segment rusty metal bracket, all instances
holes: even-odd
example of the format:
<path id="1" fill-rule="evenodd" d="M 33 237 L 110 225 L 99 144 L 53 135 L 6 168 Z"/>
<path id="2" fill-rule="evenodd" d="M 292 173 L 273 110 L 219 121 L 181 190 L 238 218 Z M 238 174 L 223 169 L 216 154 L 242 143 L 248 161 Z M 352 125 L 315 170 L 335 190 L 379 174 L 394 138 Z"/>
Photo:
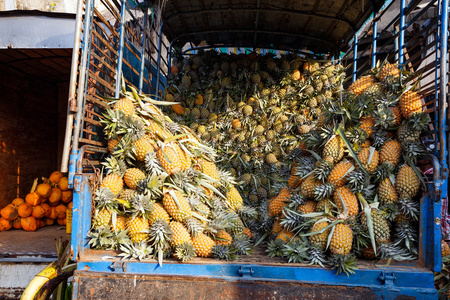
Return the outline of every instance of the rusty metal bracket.
<path id="1" fill-rule="evenodd" d="M 241 266 L 238 271 L 238 272 L 240 276 L 245 278 L 249 278 L 253 276 L 254 272 L 252 268 L 248 266 Z"/>
<path id="2" fill-rule="evenodd" d="M 389 272 L 381 272 L 380 279 L 382 281 L 384 285 L 390 289 L 394 288 L 395 286 L 394 282 L 396 278 L 394 273 L 393 272 L 387 273 Z"/>

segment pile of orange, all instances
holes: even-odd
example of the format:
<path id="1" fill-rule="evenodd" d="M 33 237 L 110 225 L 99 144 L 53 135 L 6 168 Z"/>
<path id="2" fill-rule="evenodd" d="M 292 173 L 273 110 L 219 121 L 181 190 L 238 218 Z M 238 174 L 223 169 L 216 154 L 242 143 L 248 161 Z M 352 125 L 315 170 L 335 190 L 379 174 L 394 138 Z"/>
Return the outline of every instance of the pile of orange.
<path id="1" fill-rule="evenodd" d="M 0 211 L 0 231 L 8 230 L 12 228 L 18 229 L 22 229 L 26 231 L 34 231 L 47 225 L 53 225 L 55 222 L 59 225 L 66 226 L 66 213 L 67 209 L 72 209 L 72 190 L 68 188 L 68 178 L 62 173 L 55 170 L 48 179 L 44 178 L 42 183 L 37 184 L 37 178 L 31 190 L 24 198 L 16 198 L 9 204 Z"/>

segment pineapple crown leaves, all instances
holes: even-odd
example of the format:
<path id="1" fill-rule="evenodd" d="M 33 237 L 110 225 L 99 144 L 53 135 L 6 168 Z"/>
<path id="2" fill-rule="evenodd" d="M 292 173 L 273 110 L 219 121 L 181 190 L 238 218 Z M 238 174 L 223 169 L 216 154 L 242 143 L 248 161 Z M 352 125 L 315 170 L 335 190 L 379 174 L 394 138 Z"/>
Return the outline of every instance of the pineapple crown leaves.
<path id="1" fill-rule="evenodd" d="M 243 205 L 236 210 L 236 211 L 243 221 L 244 220 L 253 220 L 257 219 L 258 215 L 258 214 L 257 210 L 253 207 L 247 206 L 248 205 Z"/>
<path id="2" fill-rule="evenodd" d="M 314 177 L 319 180 L 325 183 L 332 170 L 333 166 L 333 164 L 327 161 L 320 160 L 313 171 Z"/>
<path id="3" fill-rule="evenodd" d="M 342 127 L 338 127 L 337 130 L 337 132 L 346 146 L 349 152 L 352 157 L 363 171 L 367 173 L 367 172 L 358 158 L 351 145 L 346 137 Z"/>
<path id="4" fill-rule="evenodd" d="M 380 258 L 384 259 L 388 259 L 388 261 L 386 265 L 385 266 L 389 264 L 392 259 L 397 261 L 412 260 L 416 259 L 416 257 L 415 256 L 410 254 L 407 249 L 399 247 L 400 246 L 395 245 L 392 243 L 384 243 L 379 245 L 379 254 Z"/>
<path id="5" fill-rule="evenodd" d="M 133 218 L 138 217 L 136 216 L 141 216 L 145 218 L 148 218 L 154 208 L 153 207 L 153 203 L 148 196 L 140 194 L 138 194 L 133 197 L 130 202 L 131 206 L 130 210 L 132 213 Z"/>
<path id="6" fill-rule="evenodd" d="M 127 168 L 126 164 L 124 161 L 113 156 L 106 158 L 104 162 L 100 163 L 106 168 L 106 173 L 109 174 L 116 174 L 120 176 L 123 176 Z"/>
<path id="7" fill-rule="evenodd" d="M 117 208 L 117 203 L 114 201 L 115 197 L 114 193 L 108 188 L 106 187 L 100 187 L 99 189 L 95 191 L 94 195 L 94 201 L 96 208 L 101 210 L 102 209 L 106 208 L 110 210 Z"/>
<path id="8" fill-rule="evenodd" d="M 386 130 L 391 129 L 392 125 L 393 126 L 396 119 L 395 115 L 393 111 L 387 107 L 383 105 L 379 104 L 376 108 L 373 113 L 375 119 L 375 123 L 374 127 L 378 127 L 383 129 Z"/>
<path id="9" fill-rule="evenodd" d="M 375 255 L 377 255 L 377 251 L 375 239 L 373 222 L 372 219 L 372 206 L 368 204 L 366 200 L 364 198 L 360 193 L 356 193 L 356 195 L 361 204 L 362 208 L 363 206 L 363 211 L 365 215 L 367 224 L 368 231 L 370 238 L 371 242 Z"/>
<path id="10" fill-rule="evenodd" d="M 195 257 L 197 256 L 195 248 L 190 242 L 184 242 L 176 247 L 175 251 L 174 256 L 184 262 L 191 260 Z"/>
<path id="11" fill-rule="evenodd" d="M 389 139 L 387 136 L 387 132 L 385 130 L 378 128 L 374 130 L 372 136 L 372 146 L 376 148 L 376 149 L 380 149 Z"/>
<path id="12" fill-rule="evenodd" d="M 370 178 L 368 174 L 363 170 L 358 168 L 359 169 L 354 170 L 350 173 L 348 174 L 347 179 L 347 185 L 351 190 L 353 192 L 361 192 L 365 189 L 370 185 Z"/>
<path id="13" fill-rule="evenodd" d="M 236 254 L 237 250 L 235 247 L 234 249 L 229 247 L 230 246 L 217 244 L 213 246 L 212 251 L 212 256 L 215 258 L 228 261 L 237 259 L 237 255 Z"/>
<path id="14" fill-rule="evenodd" d="M 158 158 L 157 157 L 156 152 L 150 152 L 146 154 L 145 159 L 145 168 L 150 174 L 155 175 L 160 175 L 165 173 L 161 164 Z"/>
<path id="15" fill-rule="evenodd" d="M 164 253 L 166 248 L 168 247 L 168 243 L 171 241 L 173 233 L 167 221 L 161 219 L 154 222 L 150 227 L 149 231 L 150 241 L 151 245 L 155 248 L 155 256 L 157 257 L 159 266 L 162 266 L 162 261 L 164 257 Z"/>
<path id="16" fill-rule="evenodd" d="M 118 130 L 119 132 L 124 125 L 125 127 L 125 114 L 126 113 L 121 110 L 115 110 L 108 108 L 106 108 L 106 113 L 103 113 L 103 118 L 99 121 L 105 125 L 103 129 L 103 130 L 105 134 L 108 138 L 115 138 L 119 135 Z"/>
<path id="17" fill-rule="evenodd" d="M 297 240 L 292 240 L 285 244 L 284 245 L 282 249 L 283 255 L 285 257 L 288 259 L 288 263 L 302 263 L 307 261 L 309 257 L 309 256 L 308 252 L 309 248 L 306 242 L 305 242 L 300 239 L 295 239 Z"/>
<path id="18" fill-rule="evenodd" d="M 421 131 L 427 129 L 429 122 L 429 115 L 424 112 L 420 112 L 422 113 L 414 113 L 408 121 L 407 119 L 408 125 L 408 127 L 414 130 Z"/>
<path id="19" fill-rule="evenodd" d="M 398 224 L 397 225 L 395 229 L 395 236 L 396 238 L 394 242 L 394 245 L 402 247 L 407 249 L 410 251 L 416 250 L 414 248 L 414 243 L 418 241 L 418 233 L 416 228 L 409 222 L 402 222 Z"/>
<path id="20" fill-rule="evenodd" d="M 391 178 L 394 172 L 394 167 L 392 164 L 388 163 L 385 162 L 378 166 L 377 167 L 371 175 L 371 176 L 375 183 L 381 182 L 383 180 L 388 177 L 389 177 L 393 185 L 394 183 L 395 185 L 395 176 L 392 180 Z"/>
<path id="21" fill-rule="evenodd" d="M 380 205 L 380 214 L 388 220 L 393 221 L 395 218 L 399 213 L 399 208 L 397 204 L 393 203 L 388 203 L 390 204 L 386 204 Z"/>
<path id="22" fill-rule="evenodd" d="M 309 247 L 307 251 L 307 257 L 305 262 L 309 264 L 310 265 L 318 265 L 324 268 L 324 264 L 328 263 L 325 251 L 315 246 L 309 245 Z"/>
<path id="23" fill-rule="evenodd" d="M 417 161 L 417 157 L 423 156 L 423 155 L 427 154 L 427 152 L 425 148 L 420 144 L 415 142 L 405 142 L 401 144 L 404 151 L 404 156 L 409 158 L 408 159 L 415 165 Z"/>
<path id="24" fill-rule="evenodd" d="M 294 228 L 298 229 L 297 228 L 304 224 L 304 219 L 301 213 L 298 212 L 290 209 L 284 206 L 283 211 L 283 217 L 281 218 L 280 225 L 286 229 L 289 230 L 293 230 Z"/>
<path id="25" fill-rule="evenodd" d="M 144 242 L 141 243 L 137 244 L 130 243 L 132 244 L 120 244 L 120 250 L 123 252 L 118 255 L 118 256 L 122 257 L 121 260 L 127 259 L 131 259 L 133 258 L 139 260 L 139 261 L 150 257 L 153 253 L 153 248 Z"/>
<path id="26" fill-rule="evenodd" d="M 419 204 L 418 202 L 407 197 L 402 197 L 398 200 L 399 212 L 417 221 L 418 220 L 419 210 Z"/>
<path id="27" fill-rule="evenodd" d="M 276 239 L 269 242 L 266 251 L 267 252 L 269 257 L 284 257 L 284 253 L 283 251 L 285 243 L 283 240 L 279 239 Z"/>
<path id="28" fill-rule="evenodd" d="M 362 250 L 368 247 L 370 239 L 370 237 L 366 229 L 360 224 L 355 223 L 352 227 L 354 238 L 353 249 L 358 253 Z"/>
<path id="29" fill-rule="evenodd" d="M 367 132 L 357 126 L 355 127 L 350 127 L 345 133 L 346 137 L 348 138 L 350 142 L 354 144 L 358 143 L 360 144 L 364 142 L 367 138 Z"/>
<path id="30" fill-rule="evenodd" d="M 314 200 L 319 201 L 322 199 L 331 197 L 333 194 L 335 190 L 335 185 L 329 182 L 328 182 L 314 188 Z"/>
<path id="31" fill-rule="evenodd" d="M 251 247 L 251 243 L 247 235 L 243 234 L 238 234 L 233 237 L 233 241 L 231 247 L 232 249 L 236 249 L 236 255 L 250 255 L 253 251 Z"/>
<path id="32" fill-rule="evenodd" d="M 336 269 L 336 275 L 338 275 L 342 273 L 344 273 L 348 276 L 350 276 L 350 274 L 355 274 L 355 270 L 359 270 L 358 269 L 356 265 L 356 257 L 352 254 L 344 255 L 346 256 L 334 254 L 329 261 L 330 264 L 333 270 Z"/>
<path id="33" fill-rule="evenodd" d="M 145 179 L 138 183 L 138 185 L 136 189 L 139 193 L 143 194 L 152 199 L 160 198 L 162 194 L 162 188 L 166 179 L 168 175 L 167 173 L 163 173 L 158 175 L 154 174 L 147 175 Z"/>
<path id="34" fill-rule="evenodd" d="M 92 249 L 110 249 L 111 247 L 111 243 L 114 235 L 110 230 L 108 227 L 96 227 L 98 228 L 94 228 L 88 233 L 89 242 L 88 242 Z"/>

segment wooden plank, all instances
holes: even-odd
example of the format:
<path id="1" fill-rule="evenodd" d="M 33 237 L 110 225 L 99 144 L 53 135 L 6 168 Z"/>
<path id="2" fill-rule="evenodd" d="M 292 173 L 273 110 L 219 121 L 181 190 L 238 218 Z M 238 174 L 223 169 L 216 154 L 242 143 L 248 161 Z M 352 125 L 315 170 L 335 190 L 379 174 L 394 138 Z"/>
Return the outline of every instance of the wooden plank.
<path id="1" fill-rule="evenodd" d="M 103 143 L 96 141 L 90 140 L 85 138 L 81 138 L 80 141 L 82 143 L 98 146 L 104 146 Z"/>
<path id="2" fill-rule="evenodd" d="M 89 74 L 90 78 L 94 79 L 104 86 L 112 91 L 115 91 L 115 87 L 110 83 L 101 78 L 99 75 L 94 73 L 93 70 L 89 69 Z"/>

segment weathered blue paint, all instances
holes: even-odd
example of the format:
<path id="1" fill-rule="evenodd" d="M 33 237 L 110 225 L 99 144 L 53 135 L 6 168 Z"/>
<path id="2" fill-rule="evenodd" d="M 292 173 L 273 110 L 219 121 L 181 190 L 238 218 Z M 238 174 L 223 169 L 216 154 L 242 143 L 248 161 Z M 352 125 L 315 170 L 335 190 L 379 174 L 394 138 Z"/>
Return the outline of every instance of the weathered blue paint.
<path id="1" fill-rule="evenodd" d="M 377 44 L 377 39 L 378 37 L 377 32 L 377 28 L 378 22 L 376 18 L 374 18 L 373 23 L 373 35 L 372 50 L 372 54 L 371 67 L 374 68 L 375 68 L 376 64 L 376 60 Z"/>
<path id="2" fill-rule="evenodd" d="M 144 16 L 142 34 L 142 39 L 141 43 L 142 47 L 141 49 L 140 64 L 140 73 L 139 78 L 138 93 L 142 93 L 143 84 L 144 80 L 145 60 L 145 55 L 146 51 L 145 47 L 146 39 L 146 28 L 148 16 L 148 2 L 144 10 Z"/>
<path id="3" fill-rule="evenodd" d="M 403 67 L 404 59 L 404 46 L 405 26 L 405 12 L 406 0 L 401 0 L 400 7 L 400 26 L 398 52 L 399 50 L 399 56 L 398 60 L 399 66 L 401 69 Z"/>
<path id="4" fill-rule="evenodd" d="M 358 37 L 356 33 L 354 36 L 354 47 L 353 52 L 354 50 L 353 57 L 353 72 L 352 81 L 354 82 L 356 81 L 357 73 L 357 63 L 358 57 L 357 53 L 358 49 Z"/>

